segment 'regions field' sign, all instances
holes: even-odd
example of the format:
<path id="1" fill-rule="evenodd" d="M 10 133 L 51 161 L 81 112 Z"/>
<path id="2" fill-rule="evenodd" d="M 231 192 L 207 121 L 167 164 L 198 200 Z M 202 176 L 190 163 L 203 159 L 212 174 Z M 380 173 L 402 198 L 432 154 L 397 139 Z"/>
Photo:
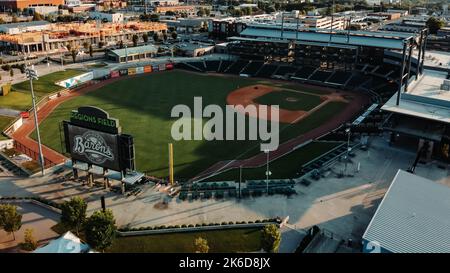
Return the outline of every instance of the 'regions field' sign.
<path id="1" fill-rule="evenodd" d="M 97 107 L 85 106 L 87 107 L 79 107 L 78 110 L 72 110 L 70 120 L 72 124 L 92 129 L 110 133 L 116 134 L 120 133 L 120 129 L 118 119 L 110 118 L 108 113 Z"/>

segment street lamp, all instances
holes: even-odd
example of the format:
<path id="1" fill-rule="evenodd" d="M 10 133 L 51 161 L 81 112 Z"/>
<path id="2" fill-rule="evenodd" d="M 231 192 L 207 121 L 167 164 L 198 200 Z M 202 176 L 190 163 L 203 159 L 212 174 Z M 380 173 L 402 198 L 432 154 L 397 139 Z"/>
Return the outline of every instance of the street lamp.
<path id="1" fill-rule="evenodd" d="M 33 109 L 34 115 L 34 120 L 37 134 L 38 142 L 39 154 L 39 158 L 41 169 L 41 174 L 44 175 L 44 161 L 40 136 L 38 121 L 36 106 L 36 99 L 34 94 L 33 85 L 33 79 L 38 80 L 38 76 L 36 71 L 33 66 L 32 68 L 27 67 L 25 70 L 26 76 L 29 79 L 32 98 Z"/>
<path id="2" fill-rule="evenodd" d="M 269 193 L 269 177 L 271 174 L 271 172 L 269 170 L 269 150 L 266 150 L 263 152 L 267 154 L 266 161 L 266 189 L 268 195 Z"/>

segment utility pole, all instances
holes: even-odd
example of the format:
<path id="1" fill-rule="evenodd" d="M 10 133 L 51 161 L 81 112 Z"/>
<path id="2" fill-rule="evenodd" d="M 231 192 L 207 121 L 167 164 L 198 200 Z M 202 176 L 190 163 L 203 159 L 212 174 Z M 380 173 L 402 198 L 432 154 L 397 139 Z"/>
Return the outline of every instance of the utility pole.
<path id="1" fill-rule="evenodd" d="M 30 87 L 31 91 L 33 108 L 34 116 L 35 128 L 36 128 L 38 143 L 39 154 L 39 158 L 41 169 L 41 173 L 43 177 L 44 174 L 44 164 L 45 164 L 43 156 L 41 141 L 39 129 L 39 128 L 36 105 L 36 99 L 34 94 L 33 85 L 33 79 L 38 80 L 38 76 L 36 70 L 34 70 L 34 67 L 29 68 L 27 67 L 25 71 L 26 75 L 30 82 Z"/>
<path id="2" fill-rule="evenodd" d="M 269 150 L 268 150 L 263 151 L 267 154 L 266 161 L 266 190 L 268 195 L 269 193 L 269 177 L 271 174 L 271 172 L 269 170 L 269 152 L 270 154 Z"/>

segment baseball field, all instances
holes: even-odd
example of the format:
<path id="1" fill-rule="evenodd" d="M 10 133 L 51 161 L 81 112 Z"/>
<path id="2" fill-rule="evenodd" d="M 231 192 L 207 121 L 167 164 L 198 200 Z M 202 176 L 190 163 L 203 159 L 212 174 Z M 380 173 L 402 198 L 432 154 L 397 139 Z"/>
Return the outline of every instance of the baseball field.
<path id="1" fill-rule="evenodd" d="M 93 91 L 61 103 L 40 125 L 43 143 L 56 151 L 62 151 L 60 121 L 69 119 L 70 111 L 84 105 L 97 106 L 109 112 L 111 117 L 118 118 L 123 132 L 134 135 L 136 154 L 136 168 L 150 175 L 164 177 L 168 175 L 168 157 L 167 144 L 171 141 L 174 145 L 174 169 L 176 179 L 189 179 L 220 161 L 246 159 L 261 153 L 259 149 L 260 141 L 242 141 L 234 140 L 224 141 L 188 140 L 174 141 L 171 136 L 171 126 L 177 119 L 170 116 L 172 107 L 178 104 L 183 104 L 193 109 L 195 95 L 203 98 L 203 107 L 210 104 L 215 104 L 225 108 L 225 104 L 235 103 L 241 99 L 247 104 L 280 105 L 280 143 L 307 133 L 321 126 L 348 108 L 354 99 L 351 95 L 336 93 L 329 90 L 316 88 L 284 82 L 219 75 L 199 74 L 177 70 L 129 77 L 105 85 Z M 315 156 L 331 148 L 326 145 L 317 145 L 312 153 L 302 153 L 302 161 L 308 161 L 308 156 Z M 291 159 L 289 164 L 295 164 L 295 159 Z M 204 117 L 203 122 L 209 120 Z M 247 121 L 253 117 L 247 117 Z"/>

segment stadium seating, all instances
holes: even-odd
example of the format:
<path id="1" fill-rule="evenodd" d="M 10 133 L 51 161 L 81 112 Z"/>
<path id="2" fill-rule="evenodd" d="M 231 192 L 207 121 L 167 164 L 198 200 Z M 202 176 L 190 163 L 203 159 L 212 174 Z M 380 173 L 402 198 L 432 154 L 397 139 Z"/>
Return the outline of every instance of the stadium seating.
<path id="1" fill-rule="evenodd" d="M 240 74 L 243 69 L 248 63 L 248 61 L 240 60 L 237 61 L 231 65 L 229 67 L 225 72 L 231 74 Z"/>
<path id="2" fill-rule="evenodd" d="M 351 72 L 341 71 L 336 71 L 328 80 L 328 82 L 335 84 L 343 85 L 349 80 L 352 75 L 352 73 Z"/>
<path id="3" fill-rule="evenodd" d="M 295 72 L 299 69 L 295 66 L 279 66 L 279 67 L 274 74 L 274 76 L 278 76 L 282 77 L 291 76 L 295 74 Z"/>
<path id="4" fill-rule="evenodd" d="M 241 74 L 245 74 L 253 76 L 257 75 L 256 74 L 263 65 L 263 62 L 261 61 L 253 61 L 247 65 L 241 72 Z"/>
<path id="5" fill-rule="evenodd" d="M 294 77 L 303 79 L 307 79 L 316 69 L 315 67 L 308 66 L 304 66 L 295 73 Z"/>
<path id="6" fill-rule="evenodd" d="M 220 73 L 224 73 L 227 70 L 230 65 L 234 63 L 235 62 L 224 60 L 222 60 L 218 69 L 219 74 Z"/>
<path id="7" fill-rule="evenodd" d="M 189 64 L 183 63 L 177 63 L 175 66 L 175 67 L 180 69 L 192 71 L 199 72 L 203 72 L 203 70 L 201 70 L 198 68 Z"/>
<path id="8" fill-rule="evenodd" d="M 258 72 L 256 75 L 256 76 L 261 77 L 270 78 L 277 68 L 277 66 L 275 65 L 269 64 L 265 64 Z"/>
<path id="9" fill-rule="evenodd" d="M 322 71 L 318 70 L 311 75 L 309 79 L 312 80 L 322 82 L 324 82 L 331 76 L 332 72 L 326 71 Z"/>
<path id="10" fill-rule="evenodd" d="M 220 62 L 221 61 L 205 61 L 206 69 L 207 72 L 217 72 L 219 68 Z"/>
<path id="11" fill-rule="evenodd" d="M 192 66 L 196 68 L 200 71 L 205 72 L 206 68 L 204 63 L 203 61 L 200 61 L 196 62 L 188 62 L 185 64 Z"/>

